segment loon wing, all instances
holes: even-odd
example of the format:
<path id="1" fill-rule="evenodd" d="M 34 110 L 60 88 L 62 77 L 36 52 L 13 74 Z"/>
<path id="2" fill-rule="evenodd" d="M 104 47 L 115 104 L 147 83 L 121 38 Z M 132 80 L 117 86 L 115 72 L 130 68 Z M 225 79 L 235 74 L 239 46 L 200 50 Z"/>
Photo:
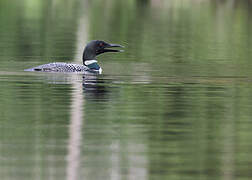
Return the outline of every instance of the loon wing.
<path id="1" fill-rule="evenodd" d="M 88 71 L 89 69 L 89 68 L 83 65 L 77 64 L 66 63 L 60 62 L 56 62 L 54 63 L 50 63 L 41 65 L 30 69 L 26 69 L 25 71 L 34 71 L 51 72 L 81 72 Z"/>

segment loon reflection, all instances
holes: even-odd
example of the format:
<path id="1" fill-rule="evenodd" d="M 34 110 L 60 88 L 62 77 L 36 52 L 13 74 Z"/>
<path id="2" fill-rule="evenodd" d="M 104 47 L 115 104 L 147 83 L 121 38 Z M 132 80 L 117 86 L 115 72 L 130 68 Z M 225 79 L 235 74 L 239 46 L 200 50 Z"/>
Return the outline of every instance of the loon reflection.
<path id="1" fill-rule="evenodd" d="M 104 53 L 109 52 L 123 52 L 123 50 L 112 49 L 110 48 L 117 47 L 123 48 L 124 47 L 118 44 L 110 44 L 100 40 L 93 40 L 87 44 L 84 50 L 82 60 L 83 58 L 83 65 L 77 64 L 58 62 L 50 63 L 41 65 L 33 68 L 27 69 L 24 71 L 32 71 L 53 72 L 86 72 L 97 73 L 101 74 L 102 70 L 102 69 L 98 64 L 96 57 L 97 56 Z"/>
<path id="2" fill-rule="evenodd" d="M 109 89 L 107 85 L 110 83 L 111 83 L 110 80 L 102 78 L 99 76 L 94 76 L 96 75 L 90 76 L 90 75 L 88 76 L 83 76 L 82 87 L 83 85 L 83 92 L 85 93 L 85 97 L 90 100 L 94 100 L 97 101 L 101 100 L 103 101 L 107 99 L 108 99 L 111 90 L 111 86 Z"/>

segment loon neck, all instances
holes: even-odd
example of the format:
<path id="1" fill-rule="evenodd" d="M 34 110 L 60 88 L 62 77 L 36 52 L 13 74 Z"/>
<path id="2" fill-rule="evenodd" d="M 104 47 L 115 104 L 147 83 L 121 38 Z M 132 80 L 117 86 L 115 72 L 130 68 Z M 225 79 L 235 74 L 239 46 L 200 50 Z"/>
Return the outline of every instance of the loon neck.
<path id="1" fill-rule="evenodd" d="M 89 69 L 98 71 L 100 68 L 100 67 L 97 62 L 96 57 L 96 55 L 93 49 L 88 47 L 89 46 L 87 46 L 84 51 L 83 54 L 83 64 L 89 68 Z"/>
<path id="2" fill-rule="evenodd" d="M 86 60 L 84 61 L 84 65 L 89 66 L 90 64 L 97 63 L 97 60 L 95 59 L 91 60 Z"/>
<path id="3" fill-rule="evenodd" d="M 97 60 L 88 60 L 84 61 L 84 63 L 85 67 L 86 66 L 91 70 L 99 71 L 99 73 L 101 69 L 97 62 Z"/>
<path id="4" fill-rule="evenodd" d="M 94 49 L 89 47 L 90 46 L 86 46 L 83 52 L 83 58 L 82 56 L 84 66 L 85 64 L 85 62 L 88 61 L 92 60 L 96 60 L 96 54 Z"/>

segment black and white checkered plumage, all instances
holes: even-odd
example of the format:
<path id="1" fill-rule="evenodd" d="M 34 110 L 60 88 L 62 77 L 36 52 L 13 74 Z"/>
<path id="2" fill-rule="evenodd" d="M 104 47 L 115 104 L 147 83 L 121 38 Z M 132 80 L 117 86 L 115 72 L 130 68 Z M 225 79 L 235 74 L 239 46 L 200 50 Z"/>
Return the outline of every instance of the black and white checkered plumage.
<path id="1" fill-rule="evenodd" d="M 88 71 L 89 69 L 88 67 L 83 65 L 77 64 L 66 63 L 60 62 L 53 62 L 55 63 L 50 63 L 41 65 L 30 69 L 27 69 L 27 71 L 35 71 L 52 72 L 79 72 Z"/>

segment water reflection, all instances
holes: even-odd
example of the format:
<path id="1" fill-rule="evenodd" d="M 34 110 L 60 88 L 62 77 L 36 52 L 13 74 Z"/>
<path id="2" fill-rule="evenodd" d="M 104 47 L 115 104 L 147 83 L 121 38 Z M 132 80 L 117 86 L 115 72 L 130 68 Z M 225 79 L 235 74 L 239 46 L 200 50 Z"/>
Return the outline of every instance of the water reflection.
<path id="1" fill-rule="evenodd" d="M 67 176 L 67 180 L 79 179 L 80 175 L 81 163 L 81 156 L 82 158 L 81 152 L 82 144 L 85 139 L 83 136 L 83 123 L 85 126 L 85 96 L 83 93 L 82 83 L 78 81 L 71 81 L 71 83 L 73 87 L 71 102 L 72 102 L 71 107 L 71 114 L 69 130 L 68 154 L 67 159 L 67 173 L 66 171 Z M 88 33 L 88 20 L 84 13 L 79 20 L 77 26 L 77 34 L 76 47 L 78 47 L 78 51 L 75 55 L 75 59 L 76 63 L 78 63 L 78 59 L 81 57 L 83 49 L 80 48 L 87 42 L 88 38 L 87 39 Z M 79 4 L 84 7 L 85 3 L 85 1 Z M 79 76 L 77 75 L 77 77 L 81 77 Z"/>
<path id="2" fill-rule="evenodd" d="M 106 89 L 107 83 L 102 79 L 97 80 L 97 76 L 93 75 L 95 76 L 83 76 L 83 81 L 82 86 L 83 84 L 84 93 L 85 93 L 87 98 L 90 99 L 97 100 L 101 99 L 102 100 L 106 100 L 107 97 L 108 99 L 109 89 L 111 88 L 107 87 Z"/>
<path id="3" fill-rule="evenodd" d="M 69 180 L 78 179 L 79 175 L 80 165 L 81 154 L 82 140 L 83 142 L 82 131 L 83 121 L 85 117 L 84 116 L 83 110 L 84 106 L 84 100 L 82 90 L 79 83 L 74 83 L 73 86 L 72 96 L 71 113 L 69 129 L 69 133 L 67 163 L 67 178 L 65 179 Z"/>
<path id="4" fill-rule="evenodd" d="M 55 73 L 42 73 L 44 77 L 44 81 L 50 84 L 69 84 L 73 85 L 73 87 L 77 92 L 82 91 L 74 86 L 76 85 L 74 84 L 78 84 L 78 87 L 83 89 L 83 93 L 83 96 L 78 98 L 84 98 L 84 97 L 91 100 L 105 100 L 110 97 L 109 96 L 111 89 L 116 89 L 116 87 L 109 86 L 109 84 L 113 84 L 114 83 L 112 79 L 106 79 L 106 76 L 96 74 L 92 73 L 88 74 L 68 73 L 69 74 Z M 115 91 L 114 94 L 116 94 Z"/>

